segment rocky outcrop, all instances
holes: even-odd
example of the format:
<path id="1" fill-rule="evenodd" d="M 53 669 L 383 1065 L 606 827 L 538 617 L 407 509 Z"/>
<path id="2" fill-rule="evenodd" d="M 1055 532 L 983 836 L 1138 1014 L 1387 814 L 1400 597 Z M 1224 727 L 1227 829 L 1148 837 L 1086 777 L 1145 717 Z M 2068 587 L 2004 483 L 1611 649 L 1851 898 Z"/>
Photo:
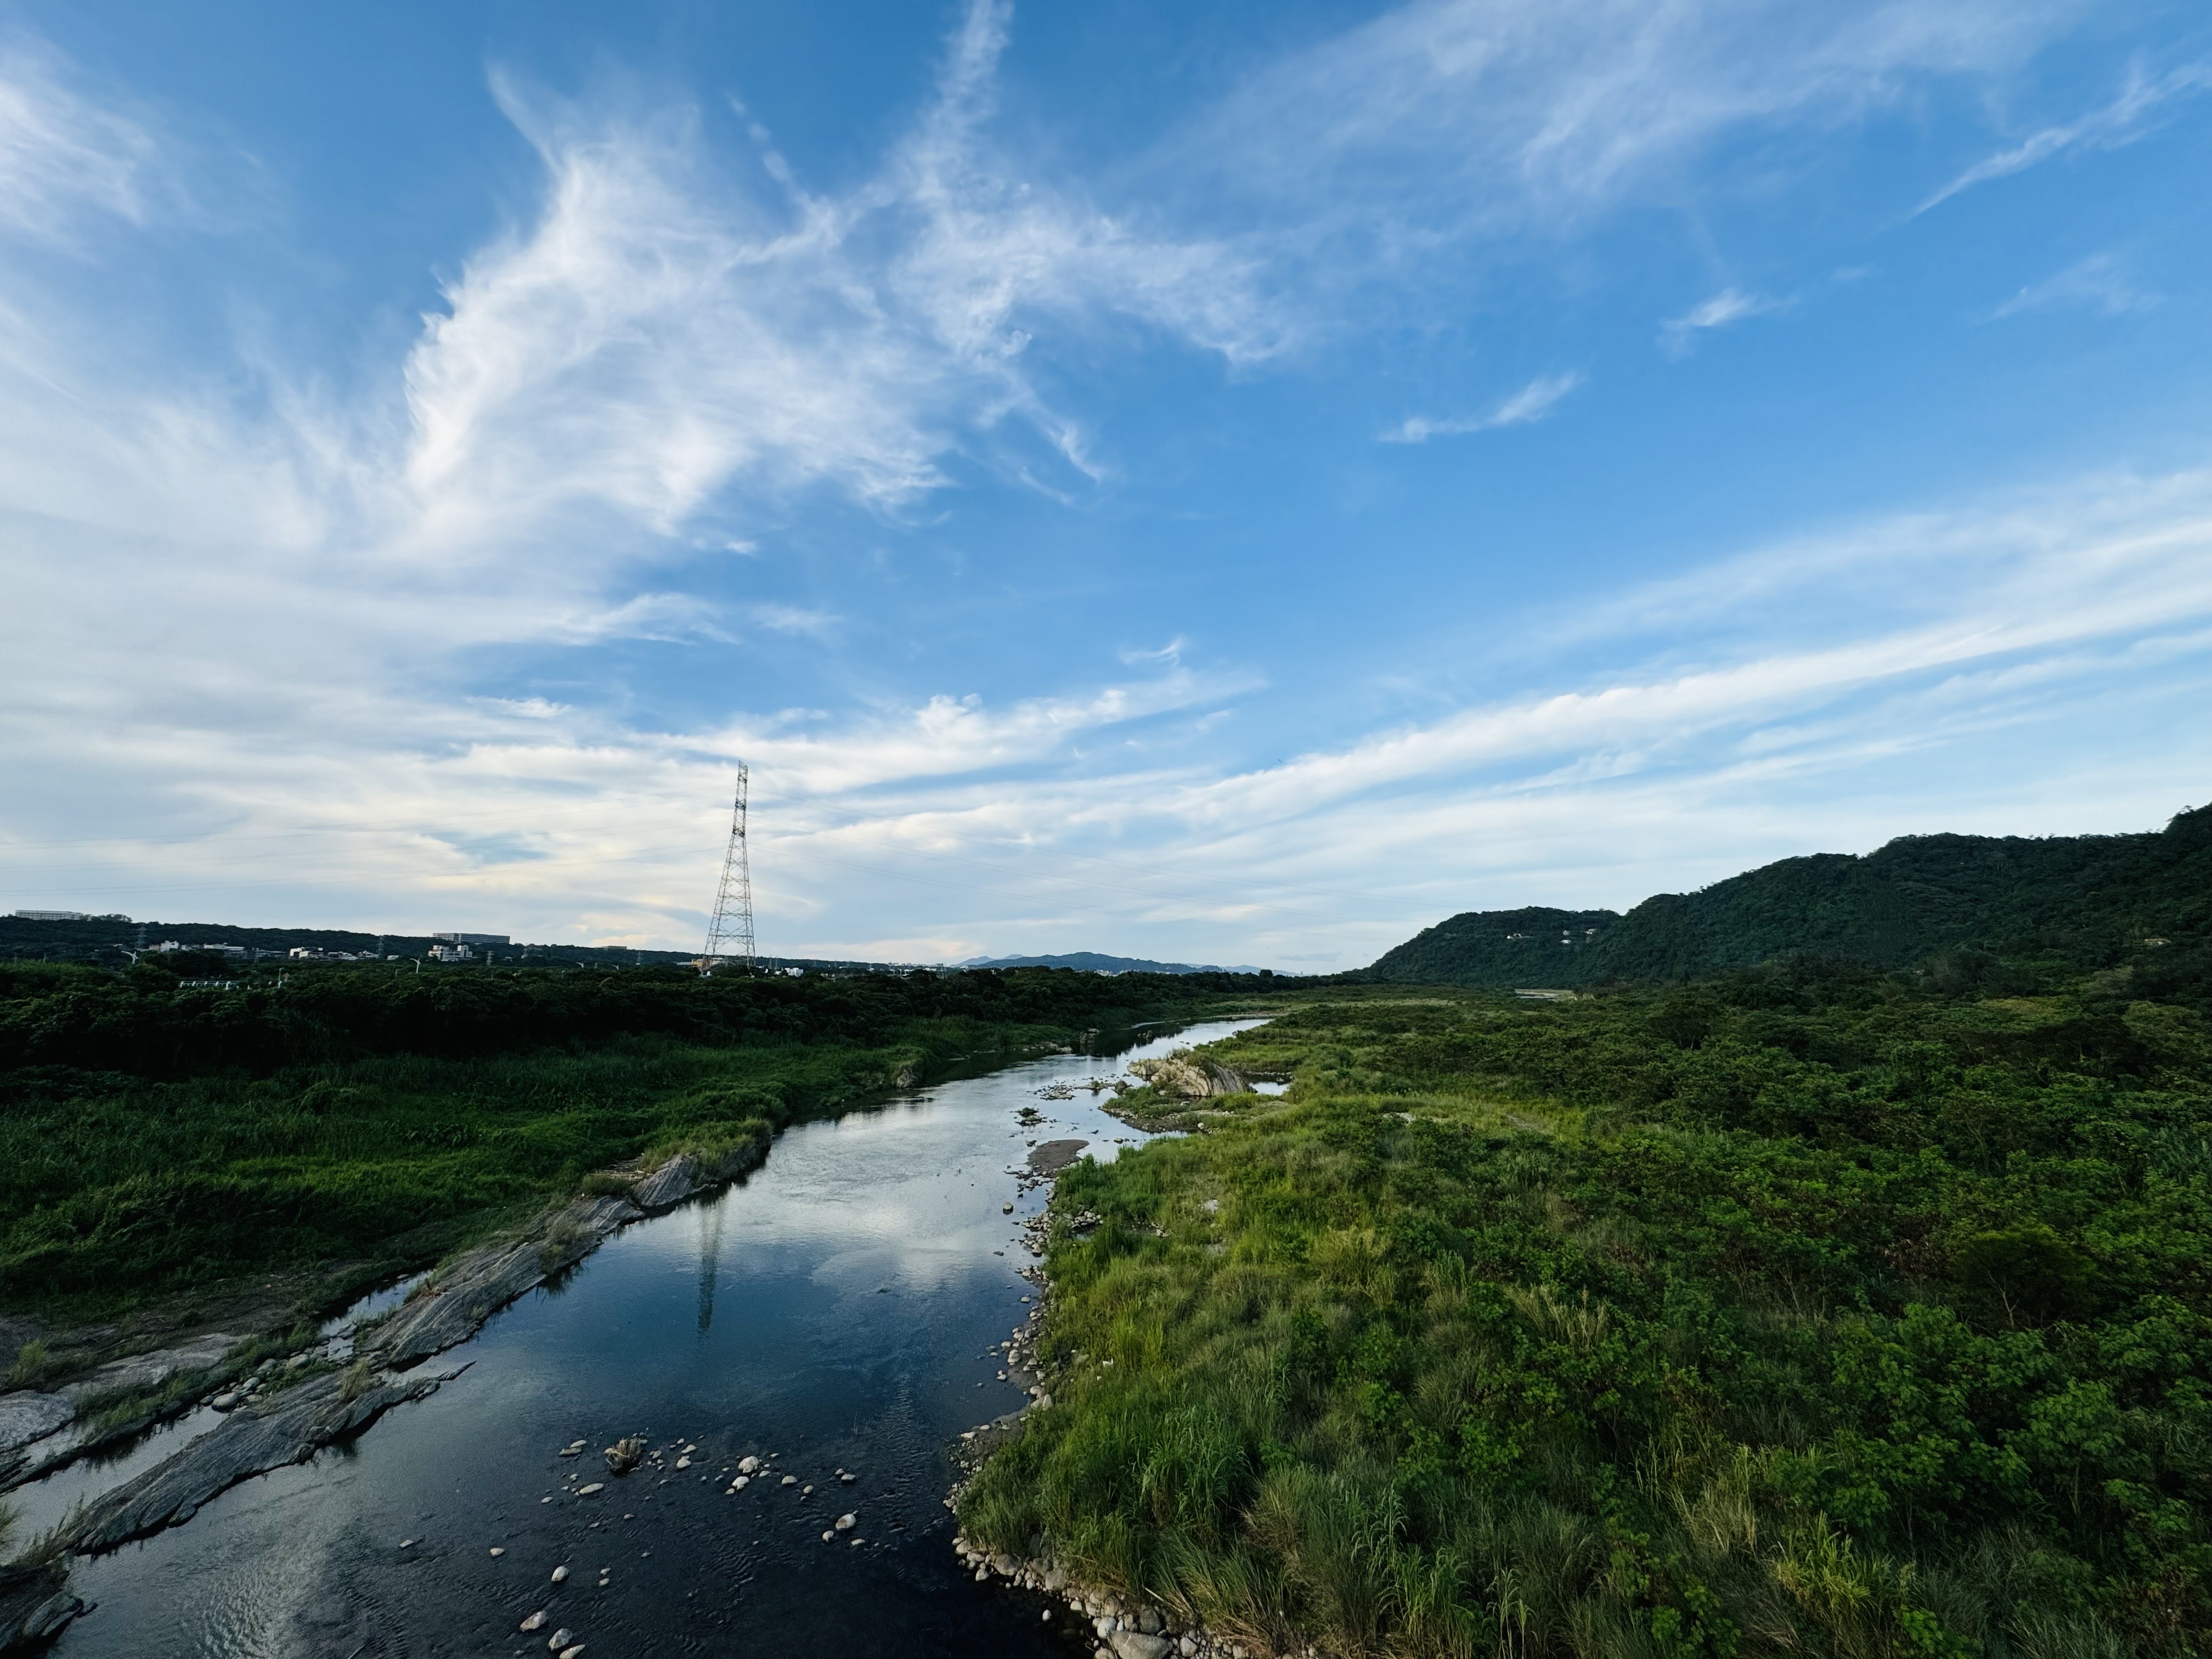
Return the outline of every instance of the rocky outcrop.
<path id="1" fill-rule="evenodd" d="M 70 1400 L 62 1395 L 25 1390 L 0 1395 L 0 1462 L 9 1454 L 57 1431 L 73 1419 L 76 1408 Z"/>
<path id="2" fill-rule="evenodd" d="M 50 1639 L 86 1608 L 82 1601 L 67 1589 L 65 1573 L 59 1567 L 36 1565 L 0 1565 L 0 1653 L 10 1652 Z"/>
<path id="3" fill-rule="evenodd" d="M 244 1407 L 159 1465 L 103 1496 L 78 1518 L 66 1536 L 75 1553 L 99 1553 L 183 1521 L 222 1492 L 252 1476 L 308 1459 L 319 1449 L 358 1432 L 391 1407 L 426 1396 L 464 1367 L 410 1379 L 382 1375 L 363 1386 L 357 1372 L 326 1372 L 263 1401 Z"/>
<path id="4" fill-rule="evenodd" d="M 159 1389 L 182 1374 L 214 1370 L 246 1339 L 230 1333 L 216 1332 L 201 1335 L 185 1344 L 125 1358 L 105 1364 L 60 1391 L 76 1408 L 106 1396 L 140 1393 Z"/>
<path id="5" fill-rule="evenodd" d="M 699 1162 L 687 1154 L 672 1157 L 632 1187 L 632 1199 L 643 1212 L 652 1212 L 674 1206 L 690 1196 L 696 1188 Z"/>
<path id="6" fill-rule="evenodd" d="M 1250 1082 L 1231 1068 L 1185 1049 L 1165 1058 L 1132 1061 L 1128 1070 L 1159 1091 L 1197 1100 L 1250 1091 Z"/>
<path id="7" fill-rule="evenodd" d="M 439 1269 L 398 1312 L 364 1339 L 362 1346 L 391 1369 L 403 1369 L 469 1339 L 497 1310 L 578 1261 L 620 1225 L 641 1217 L 644 1211 L 625 1196 L 580 1197 L 544 1219 L 525 1237 L 489 1243 L 466 1252 Z"/>

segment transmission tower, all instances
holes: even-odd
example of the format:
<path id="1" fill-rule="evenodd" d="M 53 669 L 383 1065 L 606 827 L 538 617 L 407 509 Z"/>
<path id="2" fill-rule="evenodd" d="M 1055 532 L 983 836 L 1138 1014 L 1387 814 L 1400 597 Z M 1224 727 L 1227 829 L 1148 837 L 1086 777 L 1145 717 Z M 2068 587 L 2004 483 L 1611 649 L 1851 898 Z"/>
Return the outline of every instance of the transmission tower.
<path id="1" fill-rule="evenodd" d="M 754 922 L 746 835 L 749 770 L 742 763 L 738 770 L 731 836 L 704 952 L 706 959 L 740 960 L 749 968 L 754 965 L 756 951 Z"/>

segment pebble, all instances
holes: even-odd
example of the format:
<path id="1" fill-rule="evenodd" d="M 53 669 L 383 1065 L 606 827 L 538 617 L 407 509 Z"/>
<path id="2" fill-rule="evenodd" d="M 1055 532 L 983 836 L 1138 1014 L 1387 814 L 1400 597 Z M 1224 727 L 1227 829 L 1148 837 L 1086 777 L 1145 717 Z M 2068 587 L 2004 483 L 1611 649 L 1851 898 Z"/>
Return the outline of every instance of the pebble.
<path id="1" fill-rule="evenodd" d="M 784 1486 L 791 1486 L 799 1484 L 796 1476 L 787 1474 L 782 1477 L 780 1484 Z"/>
<path id="2" fill-rule="evenodd" d="M 838 1479 L 844 1483 L 851 1483 L 857 1480 L 855 1476 L 849 1473 L 840 1473 Z"/>
<path id="3" fill-rule="evenodd" d="M 691 1465 L 691 1459 L 687 1455 L 678 1455 L 675 1467 L 679 1470 L 688 1469 Z"/>
<path id="4" fill-rule="evenodd" d="M 813 1485 L 810 1483 L 801 1486 L 801 1496 L 811 1495 L 814 1489 Z"/>
<path id="5" fill-rule="evenodd" d="M 412 1538 L 401 1540 L 398 1548 L 406 1549 L 411 1547 L 416 1540 Z"/>
<path id="6" fill-rule="evenodd" d="M 557 1659 L 578 1659 L 586 1650 L 583 1644 L 576 1644 L 561 1651 Z"/>
<path id="7" fill-rule="evenodd" d="M 741 1474 L 737 1476 L 729 1490 L 732 1493 L 744 1489 L 750 1482 L 750 1476 Z"/>
<path id="8" fill-rule="evenodd" d="M 532 1632 L 543 1626 L 545 1623 L 548 1616 L 546 1611 L 539 1610 L 530 1614 L 522 1620 L 519 1629 L 524 1632 Z"/>
<path id="9" fill-rule="evenodd" d="M 834 1530 L 824 1530 L 821 1535 L 822 1541 L 831 1541 L 836 1535 Z"/>
<path id="10" fill-rule="evenodd" d="M 547 1644 L 549 1649 L 560 1650 L 568 1647 L 573 1641 L 574 1632 L 566 1626 L 556 1631 Z"/>
<path id="11" fill-rule="evenodd" d="M 576 1495 L 580 1497 L 592 1495 L 604 1490 L 605 1482 L 592 1482 L 577 1488 Z"/>
<path id="12" fill-rule="evenodd" d="M 556 1567 L 551 1572 L 550 1582 L 556 1583 L 565 1581 L 569 1575 L 569 1569 L 563 1564 Z"/>
<path id="13" fill-rule="evenodd" d="M 503 1556 L 506 1552 L 504 1547 L 490 1547 L 489 1553 L 494 1558 Z"/>

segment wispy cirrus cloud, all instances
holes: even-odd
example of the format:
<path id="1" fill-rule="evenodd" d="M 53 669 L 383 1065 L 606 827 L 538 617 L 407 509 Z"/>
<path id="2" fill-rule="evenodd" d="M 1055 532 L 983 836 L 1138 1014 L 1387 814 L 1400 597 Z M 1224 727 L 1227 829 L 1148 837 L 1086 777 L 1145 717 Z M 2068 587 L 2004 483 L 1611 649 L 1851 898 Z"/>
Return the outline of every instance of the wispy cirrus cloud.
<path id="1" fill-rule="evenodd" d="M 1992 319 L 2002 319 L 2030 312 L 2067 307 L 2082 307 L 2109 318 L 2156 309 L 2160 297 L 2138 287 L 2123 258 L 2105 252 L 2080 260 L 2040 282 L 2024 288 L 1990 313 Z"/>
<path id="2" fill-rule="evenodd" d="M 18 31 L 0 31 L 0 232 L 51 246 L 68 246 L 88 214 L 140 224 L 179 198 L 179 181 L 154 132 L 140 117 L 83 94 L 76 85 L 69 65 L 36 38 Z"/>
<path id="3" fill-rule="evenodd" d="M 1662 323 L 1659 338 L 1662 348 L 1673 356 L 1686 356 L 1698 336 L 1756 317 L 1772 314 L 1786 308 L 1788 302 L 1752 293 L 1730 286 L 1708 297 L 1681 315 Z"/>
<path id="4" fill-rule="evenodd" d="M 1346 234 L 1382 234 L 1373 252 L 1402 261 L 1406 250 L 1438 237 L 1566 229 L 1656 186 L 1665 189 L 1727 136 L 1778 127 L 1829 131 L 1899 103 L 1916 88 L 1948 77 L 1990 77 L 2010 70 L 2083 14 L 2081 4 L 2004 5 L 1996 0 L 1873 0 L 1815 9 L 1771 0 L 1701 0 L 1657 8 L 1617 0 L 1413 0 L 1251 75 L 1170 148 L 1170 164 L 1190 177 L 1232 179 L 1236 191 L 1265 200 L 1310 202 L 1325 230 L 1316 247 L 1341 258 Z"/>
<path id="5" fill-rule="evenodd" d="M 2162 107 L 2177 100 L 2212 89 L 2212 63 L 2198 62 L 2179 66 L 2154 77 L 2134 72 L 2119 94 L 2107 104 L 2069 122 L 2047 126 L 1968 167 L 1917 206 L 1915 213 L 1923 213 L 1975 186 L 2018 173 L 2068 152 L 2116 149 L 2148 136 Z"/>
<path id="6" fill-rule="evenodd" d="M 1534 423 L 1547 419 L 1563 400 L 1587 382 L 1587 376 L 1578 370 L 1536 378 L 1504 399 L 1486 414 L 1474 416 L 1442 418 L 1412 416 L 1381 434 L 1380 441 L 1412 445 L 1425 443 L 1431 437 L 1464 434 Z"/>

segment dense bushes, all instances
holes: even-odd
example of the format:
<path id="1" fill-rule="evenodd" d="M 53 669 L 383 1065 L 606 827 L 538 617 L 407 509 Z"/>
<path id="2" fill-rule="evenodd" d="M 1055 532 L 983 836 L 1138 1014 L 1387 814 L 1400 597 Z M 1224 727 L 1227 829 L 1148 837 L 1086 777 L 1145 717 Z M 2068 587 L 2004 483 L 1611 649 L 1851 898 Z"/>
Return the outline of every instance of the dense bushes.
<path id="1" fill-rule="evenodd" d="M 2087 983 L 2049 999 L 1940 998 L 1911 980 L 1794 969 L 1535 1011 L 1493 1001 L 1373 1000 L 1305 1009 L 1224 1046 L 1228 1064 L 1298 1076 L 1288 1097 L 1206 1118 L 1205 1133 L 1063 1176 L 1055 1208 L 1103 1218 L 1090 1237 L 1057 1238 L 1048 1338 L 1056 1405 L 986 1468 L 963 1504 L 967 1526 L 1015 1549 L 1037 1530 L 1085 1571 L 1278 1646 L 1314 1639 L 1343 1655 L 2194 1655 L 2212 1635 L 2212 1066 L 2203 1012 Z"/>

